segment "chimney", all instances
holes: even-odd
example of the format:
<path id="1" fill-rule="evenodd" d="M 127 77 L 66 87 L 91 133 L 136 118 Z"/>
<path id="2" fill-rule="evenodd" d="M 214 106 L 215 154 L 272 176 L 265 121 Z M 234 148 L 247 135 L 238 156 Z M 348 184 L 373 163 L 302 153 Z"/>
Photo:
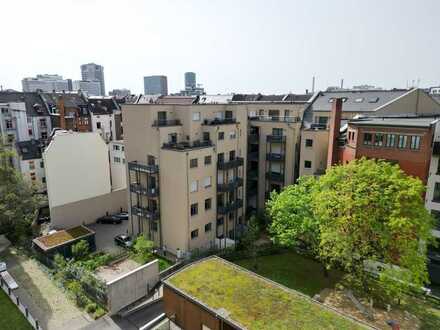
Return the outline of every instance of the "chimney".
<path id="1" fill-rule="evenodd" d="M 59 111 L 60 124 L 60 128 L 65 130 L 66 128 L 65 111 L 64 103 L 64 99 L 62 95 L 60 95 L 58 99 L 58 102 L 57 107 Z"/>
<path id="2" fill-rule="evenodd" d="M 329 168 L 333 165 L 338 163 L 339 159 L 338 158 L 338 140 L 340 132 L 340 127 L 342 108 L 342 98 L 335 98 L 332 104 L 329 133 L 329 140 L 327 162 L 327 168 Z"/>

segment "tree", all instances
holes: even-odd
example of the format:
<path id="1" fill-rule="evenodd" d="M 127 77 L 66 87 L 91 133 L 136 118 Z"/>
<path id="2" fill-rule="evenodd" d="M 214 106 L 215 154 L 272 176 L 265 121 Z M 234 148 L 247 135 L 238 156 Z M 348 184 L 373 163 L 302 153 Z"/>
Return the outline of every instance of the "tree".
<path id="1" fill-rule="evenodd" d="M 30 185 L 23 181 L 21 174 L 15 169 L 12 163 L 14 153 L 1 142 L 2 140 L 0 136 L 0 234 L 7 234 L 12 241 L 21 243 L 28 241 L 25 238 L 32 234 L 31 225 L 35 216 L 38 203 L 38 199 Z"/>
<path id="2" fill-rule="evenodd" d="M 253 267 L 256 271 L 258 267 L 257 258 L 258 247 L 256 243 L 260 236 L 260 229 L 258 221 L 256 217 L 252 216 L 249 220 L 247 229 L 241 239 L 241 244 L 248 253 L 253 262 Z"/>
<path id="3" fill-rule="evenodd" d="M 72 254 L 73 258 L 77 261 L 79 260 L 83 260 L 89 253 L 89 245 L 87 241 L 85 240 L 80 240 L 79 242 L 73 245 L 72 246 Z"/>

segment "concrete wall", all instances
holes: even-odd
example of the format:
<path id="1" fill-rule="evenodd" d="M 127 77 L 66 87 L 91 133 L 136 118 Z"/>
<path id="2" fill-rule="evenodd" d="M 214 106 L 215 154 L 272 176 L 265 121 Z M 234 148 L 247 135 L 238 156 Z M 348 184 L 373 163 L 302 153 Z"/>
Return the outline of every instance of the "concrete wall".
<path id="1" fill-rule="evenodd" d="M 322 174 L 325 170 L 327 166 L 327 156 L 329 135 L 329 131 L 324 129 L 314 130 L 316 129 L 303 129 L 301 132 L 301 143 L 299 169 L 299 176 L 310 175 L 318 175 Z M 311 168 L 305 168 L 305 161 L 311 161 Z M 306 146 L 306 140 L 312 140 L 312 146 Z"/>
<path id="2" fill-rule="evenodd" d="M 124 307 L 134 302 L 147 295 L 151 289 L 159 282 L 159 263 L 157 259 L 134 270 L 114 280 L 107 282 L 107 293 L 109 314 L 114 314 L 121 310 Z"/>
<path id="3" fill-rule="evenodd" d="M 127 189 L 121 189 L 109 193 L 94 197 L 50 208 L 51 223 L 51 227 L 59 229 L 69 228 L 83 224 L 88 224 L 96 222 L 96 219 L 102 216 L 106 215 L 107 211 L 110 214 L 119 212 L 121 208 L 126 212 L 128 207 L 127 200 Z"/>

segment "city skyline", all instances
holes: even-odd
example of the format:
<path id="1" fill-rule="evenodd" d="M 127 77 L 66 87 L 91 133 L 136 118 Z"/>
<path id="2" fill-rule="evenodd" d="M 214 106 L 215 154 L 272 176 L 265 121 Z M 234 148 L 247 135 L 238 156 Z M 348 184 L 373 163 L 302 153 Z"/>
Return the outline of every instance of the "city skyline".
<path id="1" fill-rule="evenodd" d="M 184 87 L 183 73 L 187 71 L 196 72 L 208 93 L 249 92 L 273 93 L 302 92 L 312 88 L 312 77 L 316 76 L 316 89 L 339 85 L 342 78 L 345 86 L 368 84 L 389 88 L 404 88 L 420 80 L 420 87 L 440 85 L 440 68 L 435 64 L 439 46 L 433 41 L 436 37 L 436 14 L 440 8 L 440 3 L 432 0 L 399 2 L 398 10 L 392 1 L 371 1 L 364 3 L 342 1 L 303 3 L 296 1 L 277 1 L 270 4 L 260 1 L 243 1 L 238 4 L 226 1 L 176 3 L 169 1 L 147 4 L 135 0 L 136 11 L 99 0 L 91 1 L 65 1 L 63 7 L 74 17 L 88 11 L 103 12 L 95 20 L 81 26 L 67 26 L 62 31 L 54 30 L 50 21 L 42 21 L 36 26 L 32 23 L 33 39 L 28 34 L 34 13 L 42 12 L 55 16 L 57 8 L 48 0 L 37 3 L 26 2 L 27 11 L 21 13 L 21 24 L 17 28 L 12 15 L 6 15 L 0 24 L 5 32 L 14 27 L 14 33 L 3 34 L 3 43 L 15 52 L 3 52 L 0 56 L 0 86 L 20 90 L 21 78 L 42 73 L 55 73 L 74 79 L 80 79 L 78 68 L 82 63 L 95 62 L 105 67 L 107 89 L 128 88 L 135 94 L 143 91 L 143 75 L 164 75 L 168 77 L 170 93 L 177 92 Z M 50 52 L 45 51 L 49 42 L 61 39 L 66 35 L 84 35 L 80 43 L 70 43 Z M 99 27 L 105 29 L 101 46 L 97 48 L 94 37 L 87 38 L 87 32 Z M 17 12 L 24 4 L 24 0 L 6 3 L 4 11 Z M 117 26 L 105 24 L 108 17 L 125 23 Z M 124 39 L 127 46 L 117 47 L 114 43 L 115 37 Z M 30 47 L 34 50 L 32 59 L 24 49 Z M 164 21 L 162 12 L 168 16 Z M 140 38 L 149 42 L 139 42 Z"/>

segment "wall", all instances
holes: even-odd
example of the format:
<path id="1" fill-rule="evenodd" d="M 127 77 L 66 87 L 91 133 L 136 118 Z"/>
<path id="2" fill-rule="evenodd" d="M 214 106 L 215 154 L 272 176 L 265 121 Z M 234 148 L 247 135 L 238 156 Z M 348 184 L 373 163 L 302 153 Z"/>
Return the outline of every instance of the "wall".
<path id="1" fill-rule="evenodd" d="M 46 179 L 48 191 L 49 206 L 50 208 L 106 194 L 111 191 L 110 184 L 110 171 L 107 146 L 100 136 L 96 133 L 60 132 L 56 134 L 43 154 L 44 161 L 46 172 Z"/>
<path id="2" fill-rule="evenodd" d="M 127 189 L 120 189 L 106 194 L 66 204 L 53 207 L 50 208 L 51 223 L 51 227 L 59 229 L 65 229 L 80 225 L 81 224 L 88 224 L 96 222 L 96 219 L 109 213 L 110 214 L 120 212 L 121 208 L 126 212 L 128 207 L 127 200 Z"/>
<path id="3" fill-rule="evenodd" d="M 30 183 L 35 185 L 39 189 L 45 189 L 46 185 L 45 180 L 45 172 L 44 163 L 42 158 L 33 159 L 29 160 L 22 160 L 20 156 L 19 165 L 20 171 L 23 176 L 24 180 Z M 31 172 L 35 174 L 35 180 L 32 180 Z M 31 169 L 33 163 L 34 169 Z"/>
<path id="4" fill-rule="evenodd" d="M 319 175 L 324 173 L 327 166 L 327 155 L 328 147 L 329 131 L 325 129 L 321 129 L 317 130 L 313 129 L 303 129 L 301 132 L 301 144 L 299 166 L 299 176 L 310 175 Z M 311 139 L 313 143 L 312 147 L 306 147 L 306 139 Z M 311 161 L 311 168 L 305 168 L 305 161 Z"/>
<path id="5" fill-rule="evenodd" d="M 159 282 L 159 263 L 157 259 L 149 263 L 139 267 L 120 277 L 107 283 L 107 288 L 108 308 L 111 315 L 116 313 L 126 306 L 134 302 L 147 295 L 152 288 Z"/>
<path id="6" fill-rule="evenodd" d="M 92 131 L 95 132 L 99 133 L 106 142 L 116 139 L 115 121 L 114 116 L 113 114 L 91 114 L 91 123 Z M 101 129 L 97 129 L 97 125 L 98 121 L 101 125 Z"/>
<path id="7" fill-rule="evenodd" d="M 127 188 L 127 182 L 126 184 L 127 179 L 126 170 L 127 165 L 126 162 L 124 149 L 125 149 L 123 141 L 114 141 L 109 143 L 108 147 L 109 147 L 110 168 L 111 176 L 111 184 L 112 190 L 123 189 Z"/>

